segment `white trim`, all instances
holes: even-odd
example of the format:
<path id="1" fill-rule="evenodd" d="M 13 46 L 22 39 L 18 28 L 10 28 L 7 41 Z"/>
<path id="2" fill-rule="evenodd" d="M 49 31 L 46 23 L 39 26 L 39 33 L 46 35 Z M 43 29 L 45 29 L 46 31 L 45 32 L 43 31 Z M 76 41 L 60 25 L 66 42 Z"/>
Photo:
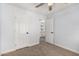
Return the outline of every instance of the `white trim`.
<path id="1" fill-rule="evenodd" d="M 70 48 L 65 47 L 62 45 L 55 43 L 51 43 L 47 42 L 47 43 L 60 47 L 69 51 L 79 54 L 79 51 L 74 50 Z"/>
<path id="2" fill-rule="evenodd" d="M 16 50 L 21 49 L 27 47 L 31 47 L 39 44 L 39 42 L 38 42 L 36 43 L 35 43 L 31 45 L 20 47 L 16 47 Z"/>
<path id="3" fill-rule="evenodd" d="M 54 45 L 55 45 L 62 48 L 70 51 L 75 53 L 79 54 L 79 51 L 74 50 L 70 48 L 65 47 L 59 44 L 55 43 Z"/>
<path id="4" fill-rule="evenodd" d="M 2 50 L 1 55 L 4 54 L 11 52 L 16 51 L 16 49 L 12 49 L 4 51 L 3 52 Z"/>
<path id="5" fill-rule="evenodd" d="M 21 48 L 14 48 L 16 49 L 12 49 L 4 51 L 1 52 L 0 55 L 4 54 L 15 51 L 21 49 Z M 22 48 L 27 47 L 29 47 L 34 46 L 39 44 L 39 42 L 36 43 L 28 46 L 26 46 L 22 47 Z"/>
<path id="6" fill-rule="evenodd" d="M 47 42 L 47 43 L 52 44 L 65 49 L 75 53 L 79 54 L 79 51 L 74 50 L 63 46 L 55 43 L 55 44 Z M 18 50 L 18 49 L 22 49 L 21 48 L 15 49 L 17 48 L 13 49 L 1 52 L 0 55 L 7 53 Z M 38 42 L 37 44 L 39 44 Z M 36 45 L 35 43 L 34 45 Z M 30 45 L 29 47 L 31 47 Z M 23 48 L 24 48 L 24 47 L 23 46 Z"/>

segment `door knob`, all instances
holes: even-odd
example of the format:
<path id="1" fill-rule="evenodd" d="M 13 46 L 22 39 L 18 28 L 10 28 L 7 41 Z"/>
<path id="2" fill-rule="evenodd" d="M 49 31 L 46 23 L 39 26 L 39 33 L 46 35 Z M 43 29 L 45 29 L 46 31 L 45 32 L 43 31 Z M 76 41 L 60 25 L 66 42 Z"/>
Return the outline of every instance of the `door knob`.
<path id="1" fill-rule="evenodd" d="M 29 32 L 26 32 L 26 34 L 29 34 Z"/>
<path id="2" fill-rule="evenodd" d="M 53 32 L 50 33 L 53 34 Z"/>

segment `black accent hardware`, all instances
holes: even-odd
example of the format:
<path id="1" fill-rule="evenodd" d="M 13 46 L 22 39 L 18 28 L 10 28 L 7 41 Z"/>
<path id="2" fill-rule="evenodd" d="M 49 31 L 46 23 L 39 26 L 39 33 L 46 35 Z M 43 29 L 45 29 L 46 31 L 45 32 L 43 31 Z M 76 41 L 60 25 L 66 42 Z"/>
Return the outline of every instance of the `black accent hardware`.
<path id="1" fill-rule="evenodd" d="M 29 32 L 26 32 L 26 34 L 29 34 Z"/>
<path id="2" fill-rule="evenodd" d="M 53 32 L 50 33 L 53 34 Z"/>

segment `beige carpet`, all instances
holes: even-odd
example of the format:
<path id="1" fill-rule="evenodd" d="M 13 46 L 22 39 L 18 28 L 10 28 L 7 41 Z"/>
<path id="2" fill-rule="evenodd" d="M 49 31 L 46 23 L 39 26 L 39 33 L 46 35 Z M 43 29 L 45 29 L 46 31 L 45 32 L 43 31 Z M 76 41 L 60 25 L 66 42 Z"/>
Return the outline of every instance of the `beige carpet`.
<path id="1" fill-rule="evenodd" d="M 4 56 L 79 56 L 79 54 L 74 53 L 64 49 L 51 44 L 45 42 L 41 43 L 38 45 L 30 47 L 26 48 L 28 47 L 20 49 L 13 52 L 8 53 L 3 55 Z"/>

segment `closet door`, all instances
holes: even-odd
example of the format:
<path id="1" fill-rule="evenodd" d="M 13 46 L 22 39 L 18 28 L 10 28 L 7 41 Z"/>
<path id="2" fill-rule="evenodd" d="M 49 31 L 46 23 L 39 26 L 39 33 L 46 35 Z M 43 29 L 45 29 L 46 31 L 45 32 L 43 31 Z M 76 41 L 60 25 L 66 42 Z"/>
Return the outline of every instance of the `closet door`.
<path id="1" fill-rule="evenodd" d="M 29 46 L 33 46 L 34 45 L 39 44 L 40 36 L 40 20 L 39 22 L 38 18 L 32 19 L 34 18 L 30 19 L 29 18 L 28 28 L 29 38 L 28 36 L 29 40 Z M 34 16 L 33 14 L 32 18 Z"/>
<path id="2" fill-rule="evenodd" d="M 28 31 L 28 21 L 27 23 L 24 16 L 17 15 L 19 16 L 16 16 L 16 42 L 15 40 L 16 44 L 16 49 L 17 49 L 29 46 L 29 38 L 28 40 L 29 34 L 27 33 Z"/>
<path id="3" fill-rule="evenodd" d="M 40 34 L 40 21 L 38 19 L 36 14 L 32 14 L 29 12 L 26 13 L 24 12 L 25 13 L 19 12 L 16 17 L 16 49 L 17 49 L 25 47 L 33 46 L 34 45 L 39 44 Z"/>
<path id="4" fill-rule="evenodd" d="M 53 44 L 54 43 L 53 36 L 54 38 L 53 27 L 53 19 L 47 19 L 46 22 L 46 42 Z"/>

